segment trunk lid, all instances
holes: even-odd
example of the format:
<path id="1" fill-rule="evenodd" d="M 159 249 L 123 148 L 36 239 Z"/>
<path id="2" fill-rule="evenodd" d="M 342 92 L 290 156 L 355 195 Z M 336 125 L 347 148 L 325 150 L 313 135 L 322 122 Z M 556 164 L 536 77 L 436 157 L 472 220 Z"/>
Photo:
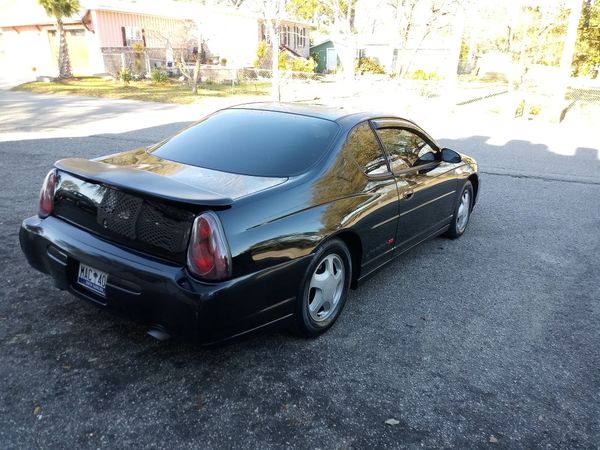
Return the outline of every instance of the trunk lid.
<path id="1" fill-rule="evenodd" d="M 75 225 L 120 244 L 156 256 L 185 264 L 188 241 L 195 216 L 200 212 L 207 209 L 217 210 L 231 207 L 235 200 L 285 182 L 286 178 L 270 178 L 246 176 L 190 166 L 158 158 L 149 154 L 143 149 L 112 155 L 98 160 L 64 159 L 57 162 L 58 178 L 54 199 L 54 215 Z"/>

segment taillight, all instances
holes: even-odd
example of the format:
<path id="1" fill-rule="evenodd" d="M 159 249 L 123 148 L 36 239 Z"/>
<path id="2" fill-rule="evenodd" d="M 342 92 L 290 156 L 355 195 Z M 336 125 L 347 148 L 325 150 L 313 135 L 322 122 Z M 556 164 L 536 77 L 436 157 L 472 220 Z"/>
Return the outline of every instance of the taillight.
<path id="1" fill-rule="evenodd" d="M 38 214 L 40 218 L 45 218 L 49 216 L 53 211 L 54 203 L 54 196 L 57 176 L 56 169 L 51 169 L 53 170 L 49 171 L 45 178 L 40 192 L 39 203 L 39 207 Z"/>
<path id="2" fill-rule="evenodd" d="M 214 281 L 226 279 L 231 276 L 231 256 L 220 221 L 214 212 L 204 212 L 195 219 L 189 244 L 187 257 L 189 270 L 196 275 L 205 280 Z"/>

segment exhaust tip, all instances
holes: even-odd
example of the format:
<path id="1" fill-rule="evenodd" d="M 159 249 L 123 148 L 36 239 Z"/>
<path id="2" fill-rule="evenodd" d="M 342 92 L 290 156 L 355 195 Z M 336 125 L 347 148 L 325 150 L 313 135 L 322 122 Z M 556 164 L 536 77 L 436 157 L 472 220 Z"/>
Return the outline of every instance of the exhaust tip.
<path id="1" fill-rule="evenodd" d="M 154 326 L 148 330 L 147 334 L 156 339 L 159 341 L 165 341 L 169 339 L 170 339 L 171 335 L 161 326 Z"/>

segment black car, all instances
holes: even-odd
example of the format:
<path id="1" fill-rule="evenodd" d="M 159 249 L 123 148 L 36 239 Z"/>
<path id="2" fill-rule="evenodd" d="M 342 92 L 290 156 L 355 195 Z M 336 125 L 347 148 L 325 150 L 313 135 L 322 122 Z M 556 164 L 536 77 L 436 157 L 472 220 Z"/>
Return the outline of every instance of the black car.
<path id="1" fill-rule="evenodd" d="M 57 286 L 97 305 L 147 323 L 156 338 L 171 334 L 188 335 L 206 344 L 222 341 L 274 325 L 291 325 L 304 336 L 316 336 L 328 329 L 341 313 L 349 290 L 395 257 L 427 239 L 443 234 L 455 239 L 464 233 L 480 188 L 476 161 L 451 149 L 441 149 L 427 133 L 411 121 L 384 114 L 348 111 L 342 108 L 259 102 L 220 110 L 157 145 L 91 160 L 61 159 L 47 175 L 41 191 L 38 215 L 24 220 L 20 232 L 20 244 L 31 266 L 51 276 Z"/>

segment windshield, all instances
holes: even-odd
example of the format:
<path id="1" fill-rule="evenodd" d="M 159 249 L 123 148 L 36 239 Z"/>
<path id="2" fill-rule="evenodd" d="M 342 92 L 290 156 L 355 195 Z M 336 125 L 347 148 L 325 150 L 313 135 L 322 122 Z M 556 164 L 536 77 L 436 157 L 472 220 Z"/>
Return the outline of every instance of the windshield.
<path id="1" fill-rule="evenodd" d="M 281 112 L 257 110 L 230 109 L 218 112 L 169 139 L 151 151 L 155 156 L 180 163 L 222 171 L 248 175 L 270 177 L 287 177 L 300 174 L 306 171 L 322 157 L 332 142 L 338 130 L 338 125 L 334 122 L 323 119 Z"/>

